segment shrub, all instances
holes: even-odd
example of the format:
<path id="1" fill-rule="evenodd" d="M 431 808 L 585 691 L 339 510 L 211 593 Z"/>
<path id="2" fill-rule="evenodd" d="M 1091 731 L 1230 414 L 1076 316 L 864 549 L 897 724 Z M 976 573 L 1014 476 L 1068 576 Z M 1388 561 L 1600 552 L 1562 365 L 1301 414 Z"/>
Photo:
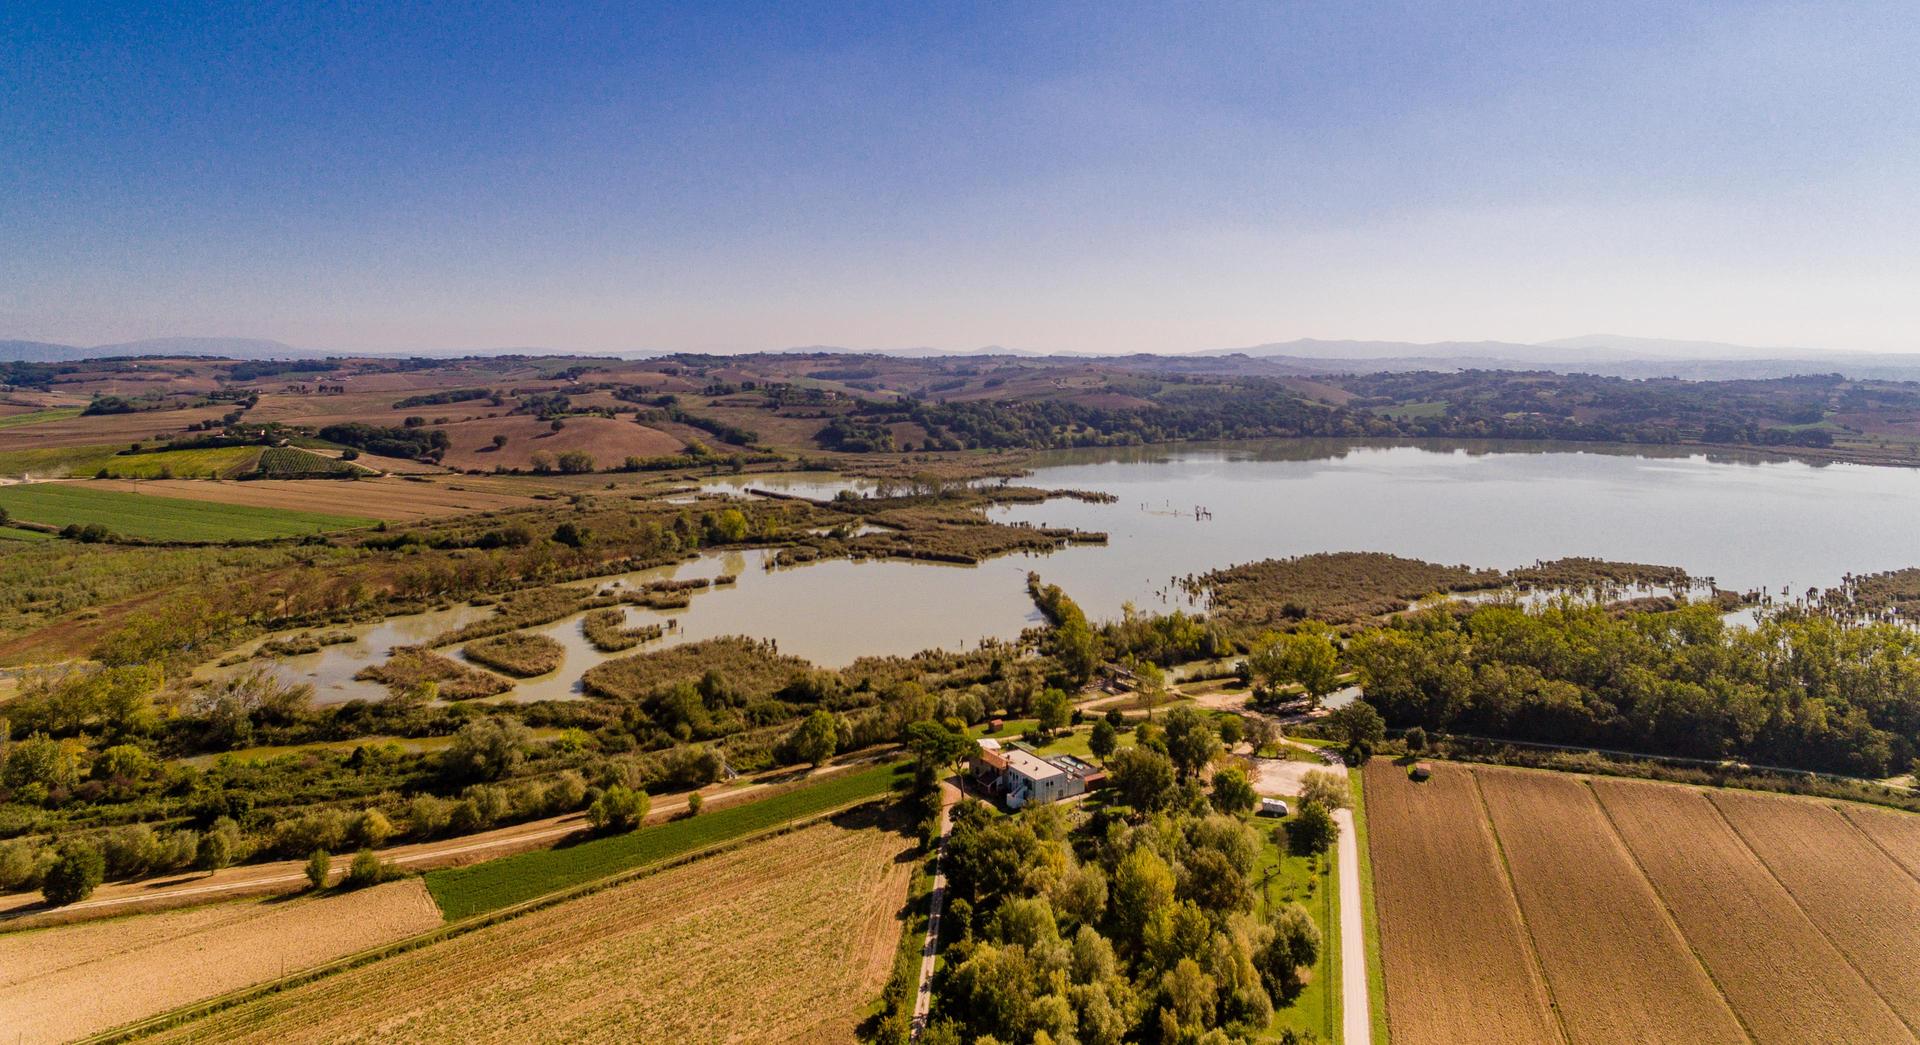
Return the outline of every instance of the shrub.
<path id="1" fill-rule="evenodd" d="M 62 843 L 57 850 L 55 858 L 46 871 L 42 883 L 42 891 L 45 899 L 51 906 L 64 906 L 86 899 L 103 880 L 105 872 L 105 861 L 101 851 L 85 841 L 74 839 Z"/>
<path id="2" fill-rule="evenodd" d="M 382 861 L 371 848 L 362 848 L 355 855 L 350 865 L 344 881 L 344 885 L 357 888 L 376 884 L 399 877 L 402 873 L 392 864 Z"/>
<path id="3" fill-rule="evenodd" d="M 687 807 L 687 814 L 690 816 L 697 816 L 701 811 L 704 802 L 703 795 L 698 792 L 694 792 L 688 796 Z"/>
<path id="4" fill-rule="evenodd" d="M 305 867 L 305 873 L 311 888 L 317 890 L 325 888 L 331 867 L 331 854 L 325 849 L 316 849 L 310 854 Z"/>
<path id="5" fill-rule="evenodd" d="M 159 851 L 158 841 L 152 829 L 144 824 L 128 824 L 109 830 L 102 839 L 101 851 L 107 872 L 117 878 L 138 876 L 154 868 Z"/>
<path id="6" fill-rule="evenodd" d="M 420 795 L 410 800 L 407 809 L 407 818 L 411 835 L 416 838 L 427 838 L 440 834 L 448 828 L 454 803 L 429 795 Z"/>
<path id="7" fill-rule="evenodd" d="M 614 785 L 606 790 L 588 809 L 587 818 L 594 828 L 601 831 L 622 831 L 635 829 L 643 823 L 649 811 L 650 800 L 644 791 L 635 791 L 620 785 Z"/>
<path id="8" fill-rule="evenodd" d="M 232 836 L 218 831 L 210 831 L 199 838 L 194 857 L 194 864 L 196 868 L 210 873 L 225 868 L 233 862 L 235 845 Z"/>
<path id="9" fill-rule="evenodd" d="M 379 847 L 394 833 L 394 827 L 386 816 L 377 809 L 362 810 L 354 819 L 349 834 L 351 841 L 362 847 Z"/>
<path id="10" fill-rule="evenodd" d="M 1328 810 L 1346 808 L 1349 804 L 1349 790 L 1344 774 L 1323 770 L 1314 770 L 1306 773 L 1303 778 L 1300 796 L 1302 803 L 1316 803 Z"/>
<path id="11" fill-rule="evenodd" d="M 35 884 L 39 871 L 38 850 L 25 840 L 13 840 L 0 844 L 0 890 L 17 890 L 30 887 Z"/>
<path id="12" fill-rule="evenodd" d="M 1416 753 L 1423 751 L 1427 745 L 1427 733 L 1422 727 L 1416 726 L 1409 729 L 1404 733 L 1403 738 L 1406 748 L 1409 752 Z"/>
<path id="13" fill-rule="evenodd" d="M 331 851 L 341 847 L 347 842 L 349 821 L 345 814 L 336 810 L 319 810 L 290 820 L 282 821 L 275 828 L 275 848 L 286 855 L 295 856 L 300 853 L 321 850 Z"/>
<path id="14" fill-rule="evenodd" d="M 586 791 L 585 781 L 577 772 L 567 771 L 546 788 L 543 798 L 544 810 L 547 815 L 556 815 L 579 809 L 585 801 Z"/>

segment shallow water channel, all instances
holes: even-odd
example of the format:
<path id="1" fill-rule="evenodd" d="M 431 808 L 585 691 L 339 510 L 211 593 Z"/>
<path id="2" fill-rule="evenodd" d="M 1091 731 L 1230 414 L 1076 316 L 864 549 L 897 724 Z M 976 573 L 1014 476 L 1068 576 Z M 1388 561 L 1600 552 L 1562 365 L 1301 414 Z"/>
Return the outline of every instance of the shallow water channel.
<path id="1" fill-rule="evenodd" d="M 1834 584 L 1844 575 L 1920 564 L 1920 470 L 1560 445 L 1369 445 L 1309 440 L 1058 453 L 1038 458 L 1029 485 L 1105 491 L 1119 499 L 1107 505 L 1066 499 L 996 509 L 996 518 L 1108 532 L 1108 546 L 1077 546 L 1042 556 L 1008 556 L 972 568 L 894 561 L 832 561 L 768 572 L 760 551 L 722 553 L 598 583 L 737 574 L 738 585 L 695 594 L 689 609 L 661 612 L 629 607 L 631 622 L 672 619 L 676 628 L 640 650 L 732 633 L 774 639 L 781 651 L 837 668 L 862 655 L 967 647 L 986 637 L 1010 638 L 1038 620 L 1023 587 L 1027 570 L 1061 585 L 1096 618 L 1117 616 L 1127 601 L 1147 611 L 1185 605 L 1175 579 L 1235 563 L 1321 551 L 1384 551 L 1438 562 L 1509 568 L 1572 554 L 1680 566 L 1725 588 L 1801 592 Z M 383 695 L 383 688 L 350 677 L 397 645 L 421 641 L 491 612 L 466 606 L 358 628 L 356 642 L 277 662 L 276 672 L 313 683 L 322 702 Z M 605 657 L 586 643 L 578 615 L 534 629 L 561 641 L 568 654 L 559 672 L 521 683 L 504 699 L 527 700 L 574 696 L 581 672 Z M 708 489 L 756 486 L 822 498 L 862 484 L 811 475 L 746 477 Z"/>

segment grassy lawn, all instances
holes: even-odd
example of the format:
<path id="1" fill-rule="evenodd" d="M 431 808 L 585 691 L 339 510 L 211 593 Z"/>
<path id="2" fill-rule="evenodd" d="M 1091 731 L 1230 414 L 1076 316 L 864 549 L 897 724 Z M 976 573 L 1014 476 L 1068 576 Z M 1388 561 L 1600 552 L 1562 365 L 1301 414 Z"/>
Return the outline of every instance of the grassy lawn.
<path id="1" fill-rule="evenodd" d="M 433 871 L 424 876 L 429 891 L 449 921 L 461 919 L 669 859 L 888 793 L 908 771 L 901 765 L 885 765 L 831 777 L 821 783 L 624 834 L 603 837 L 565 847 L 522 853 L 467 867 Z"/>
<path id="2" fill-rule="evenodd" d="M 39 410 L 27 413 L 0 416 L 0 429 L 68 419 L 79 416 L 81 412 L 82 407 L 63 407 Z"/>
<path id="3" fill-rule="evenodd" d="M 1381 954 L 1362 774 L 1359 770 L 1350 770 L 1349 774 L 1361 884 L 1364 934 L 1372 1041 L 1378 1045 L 1385 1045 L 1389 1040 L 1386 1003 L 1386 992 Z"/>
<path id="4" fill-rule="evenodd" d="M 1263 849 L 1252 877 L 1255 883 L 1265 882 L 1257 890 L 1257 913 L 1264 918 L 1268 909 L 1290 902 L 1300 902 L 1321 930 L 1324 944 L 1309 981 L 1293 1004 L 1277 1010 L 1268 1031 L 1275 1035 L 1287 1028 L 1310 1032 L 1322 1041 L 1337 1041 L 1340 1019 L 1339 951 L 1340 945 L 1337 886 L 1334 850 L 1319 858 L 1295 856 L 1275 845 L 1271 836 L 1274 824 L 1293 822 L 1254 817 L 1251 821 L 1262 834 Z"/>
<path id="5" fill-rule="evenodd" d="M 213 503 L 92 489 L 78 483 L 37 483 L 0 487 L 0 506 L 8 509 L 16 518 L 56 526 L 98 523 L 117 535 L 160 540 L 207 541 L 283 538 L 325 531 L 373 525 L 372 519 Z"/>

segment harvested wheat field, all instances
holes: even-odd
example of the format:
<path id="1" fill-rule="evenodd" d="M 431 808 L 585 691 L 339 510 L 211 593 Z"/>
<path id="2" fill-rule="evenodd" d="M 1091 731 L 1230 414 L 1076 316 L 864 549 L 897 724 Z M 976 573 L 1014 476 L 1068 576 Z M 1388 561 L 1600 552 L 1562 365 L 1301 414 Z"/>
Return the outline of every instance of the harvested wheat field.
<path id="1" fill-rule="evenodd" d="M 873 812 L 858 811 L 832 823 L 815 825 L 269 996 L 165 1033 L 179 1040 L 451 1042 L 843 1042 L 851 1040 L 861 1011 L 879 995 L 901 933 L 898 916 L 912 874 L 911 839 L 875 825 Z"/>
<path id="2" fill-rule="evenodd" d="M 425 930 L 441 924 L 441 914 L 420 881 L 415 879 L 327 897 L 227 904 L 0 935 L 0 1032 L 10 1044 L 63 1041 L 101 1031 Z"/>
<path id="3" fill-rule="evenodd" d="M 1843 808 L 1849 820 L 1871 840 L 1911 875 L 1920 877 L 1920 816 L 1863 806 L 1848 805 Z"/>
<path id="4" fill-rule="evenodd" d="M 315 512 L 335 512 L 399 522 L 474 512 L 522 507 L 536 503 L 529 497 L 465 487 L 459 482 L 420 482 L 388 478 L 365 478 L 351 481 L 326 479 L 284 480 L 95 480 L 88 487 L 220 503 Z"/>
<path id="5" fill-rule="evenodd" d="M 1486 804 L 1510 870 L 1511 880 L 1569 1038 L 1576 1042 L 1744 1042 L 1747 1036 L 1603 816 L 1590 788 L 1582 778 L 1527 771 L 1475 768 Z"/>
<path id="6" fill-rule="evenodd" d="M 1715 981 L 1757 1042 L 1913 1042 L 1914 1036 L 1809 919 L 1769 871 L 1732 830 L 1703 792 L 1679 786 L 1597 779 L 1591 782 L 1610 818 Z"/>
<path id="7" fill-rule="evenodd" d="M 1414 784 L 1398 766 L 1376 761 L 1364 771 L 1369 831 L 1391 1035 L 1398 1045 L 1462 1042 L 1542 1042 L 1562 1039 L 1542 978 L 1535 967 L 1519 911 L 1468 770 L 1437 763 L 1430 781 Z"/>
<path id="8" fill-rule="evenodd" d="M 1920 1024 L 1920 884 L 1831 805 L 1816 801 L 1776 798 L 1742 792 L 1715 792 L 1711 798 L 1740 837 L 1790 893 L 1810 919 L 1911 1028 Z"/>

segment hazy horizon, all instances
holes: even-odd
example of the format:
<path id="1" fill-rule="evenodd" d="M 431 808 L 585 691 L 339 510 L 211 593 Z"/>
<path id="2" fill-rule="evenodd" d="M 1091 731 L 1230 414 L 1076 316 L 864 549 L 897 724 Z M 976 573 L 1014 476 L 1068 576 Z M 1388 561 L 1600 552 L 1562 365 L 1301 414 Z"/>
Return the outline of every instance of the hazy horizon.
<path id="1" fill-rule="evenodd" d="M 1920 107 L 1909 60 L 1920 31 L 1905 4 L 1629 3 L 1588 10 L 1485 3 L 1437 6 L 1024 7 L 953 11 L 815 4 L 761 11 L 724 6 L 367 11 L 146 11 L 26 3 L 0 10 L 0 237 L 0 336 L 86 346 L 171 336 L 251 336 L 324 351 L 430 352 L 526 345 L 581 352 L 752 351 L 822 343 L 862 350 L 1013 348 L 1043 353 L 1178 353 L 1306 339 L 1534 343 L 1603 330 L 1674 339 L 1852 352 L 1911 352 L 1920 322 L 1920 224 L 1909 194 L 1920 160 Z"/>

